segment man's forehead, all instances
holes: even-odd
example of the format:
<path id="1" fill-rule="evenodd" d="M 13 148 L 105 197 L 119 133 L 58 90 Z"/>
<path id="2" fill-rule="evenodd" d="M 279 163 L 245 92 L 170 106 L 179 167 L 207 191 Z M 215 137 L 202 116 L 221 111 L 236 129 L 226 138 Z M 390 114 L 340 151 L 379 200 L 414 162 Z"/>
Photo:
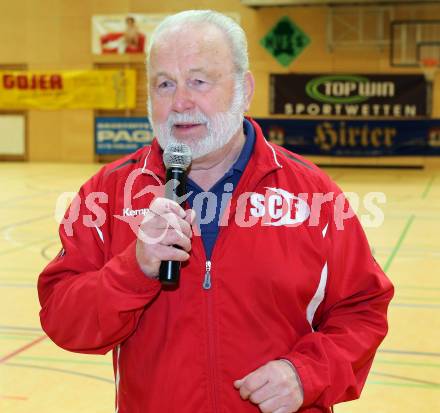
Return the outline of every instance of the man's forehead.
<path id="1" fill-rule="evenodd" d="M 152 78 L 158 78 L 160 73 L 171 76 L 177 71 L 187 74 L 194 73 L 198 71 L 208 74 L 212 77 L 218 77 L 223 73 L 233 71 L 233 55 L 225 34 L 216 26 L 203 24 L 187 26 L 177 28 L 172 28 L 160 33 L 153 46 L 149 58 L 149 67 Z"/>
<path id="2" fill-rule="evenodd" d="M 200 51 L 209 51 L 218 52 L 218 49 L 223 49 L 227 54 L 231 51 L 226 36 L 223 31 L 216 26 L 210 23 L 198 23 L 186 23 L 177 27 L 171 27 L 166 29 L 158 35 L 152 48 L 151 53 L 151 58 L 161 54 L 165 54 L 178 49 L 182 54 Z"/>

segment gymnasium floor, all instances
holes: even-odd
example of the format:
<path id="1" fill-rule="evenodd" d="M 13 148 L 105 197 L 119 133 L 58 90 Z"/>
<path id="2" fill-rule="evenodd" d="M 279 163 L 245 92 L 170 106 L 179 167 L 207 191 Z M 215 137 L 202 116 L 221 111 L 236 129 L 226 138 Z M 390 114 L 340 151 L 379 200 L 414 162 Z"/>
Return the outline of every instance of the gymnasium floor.
<path id="1" fill-rule="evenodd" d="M 92 356 L 69 353 L 57 348 L 44 334 L 39 326 L 36 283 L 39 272 L 58 251 L 57 224 L 54 219 L 54 208 L 58 195 L 65 191 L 76 191 L 81 183 L 98 169 L 99 165 L 66 165 L 14 163 L 0 163 L 0 412 L 15 413 L 107 413 L 113 411 L 114 386 L 110 356 Z M 425 170 L 355 169 L 328 169 L 328 173 L 347 191 L 358 192 L 362 195 L 370 191 L 383 191 L 388 201 L 382 206 L 386 218 L 382 226 L 366 230 L 376 257 L 396 286 L 396 294 L 389 311 L 390 332 L 378 353 L 361 400 L 337 406 L 335 412 L 378 413 L 432 413 L 440 411 L 440 235 L 440 168 L 433 167 Z"/>

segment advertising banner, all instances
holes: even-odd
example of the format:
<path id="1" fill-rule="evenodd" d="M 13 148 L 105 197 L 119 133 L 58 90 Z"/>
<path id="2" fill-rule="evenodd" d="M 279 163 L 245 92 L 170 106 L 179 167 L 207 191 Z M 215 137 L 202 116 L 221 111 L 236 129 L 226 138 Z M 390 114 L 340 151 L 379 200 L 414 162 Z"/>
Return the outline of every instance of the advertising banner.
<path id="1" fill-rule="evenodd" d="M 299 154 L 346 156 L 386 156 L 419 155 L 440 155 L 440 119 L 424 120 L 333 120 L 329 119 L 319 120 L 306 120 L 261 118 L 255 120 L 260 124 L 267 139 Z"/>
<path id="2" fill-rule="evenodd" d="M 92 16 L 92 54 L 122 54 L 145 53 L 147 46 L 149 37 L 155 28 L 168 14 L 142 14 L 131 13 L 127 14 L 99 15 Z M 238 22 L 241 16 L 238 13 L 224 13 Z"/>
<path id="3" fill-rule="evenodd" d="M 427 85 L 424 75 L 398 75 L 386 74 L 382 75 L 364 74 L 272 74 L 270 78 L 270 114 L 277 114 L 312 116 L 379 117 L 415 117 L 427 115 Z"/>
<path id="4" fill-rule="evenodd" d="M 135 107 L 136 89 L 136 72 L 132 70 L 77 70 L 73 71 L 0 71 L 0 109 L 126 109 Z"/>
<path id="5" fill-rule="evenodd" d="M 299 154 L 345 156 L 385 156 L 440 155 L 440 119 L 424 120 L 376 120 L 307 120 L 259 118 L 256 121 L 260 124 L 267 139 Z M 102 155 L 131 153 L 144 146 L 150 144 L 153 138 L 153 133 L 151 125 L 147 117 L 96 117 L 95 122 L 95 152 Z"/>
<path id="6" fill-rule="evenodd" d="M 150 144 L 153 138 L 153 133 L 151 125 L 148 118 L 138 117 L 134 118 L 118 117 L 97 117 L 95 120 L 95 153 L 103 155 L 116 154 L 129 154 L 146 145 Z"/>

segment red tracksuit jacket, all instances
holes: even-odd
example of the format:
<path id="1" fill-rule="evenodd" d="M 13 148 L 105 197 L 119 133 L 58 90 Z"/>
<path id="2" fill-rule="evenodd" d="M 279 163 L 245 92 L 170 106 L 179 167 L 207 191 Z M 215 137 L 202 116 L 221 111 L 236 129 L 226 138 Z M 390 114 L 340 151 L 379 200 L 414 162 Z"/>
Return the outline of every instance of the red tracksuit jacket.
<path id="1" fill-rule="evenodd" d="M 112 349 L 116 384 L 116 412 L 121 413 L 217 413 L 258 412 L 259 408 L 248 401 L 241 400 L 233 382 L 272 360 L 283 358 L 293 362 L 304 387 L 304 402 L 301 412 L 328 412 L 333 404 L 358 397 L 368 374 L 376 349 L 387 332 L 386 310 L 393 293 L 393 287 L 372 256 L 364 233 L 356 217 L 343 220 L 343 230 L 337 208 L 341 197 L 323 202 L 318 212 L 311 202 L 313 194 L 340 194 L 339 190 L 323 172 L 302 158 L 266 141 L 258 125 L 252 120 L 257 135 L 253 153 L 226 210 L 210 262 L 206 262 L 201 236 L 193 236 L 191 257 L 182 267 L 179 289 L 164 290 L 158 281 L 146 277 L 139 268 L 135 257 L 136 227 L 154 197 L 161 194 L 159 183 L 165 176 L 160 149 L 157 142 L 103 168 L 82 187 L 59 229 L 63 250 L 40 275 L 38 286 L 41 309 L 40 316 L 43 329 L 56 344 L 67 350 L 81 353 L 104 354 Z"/>

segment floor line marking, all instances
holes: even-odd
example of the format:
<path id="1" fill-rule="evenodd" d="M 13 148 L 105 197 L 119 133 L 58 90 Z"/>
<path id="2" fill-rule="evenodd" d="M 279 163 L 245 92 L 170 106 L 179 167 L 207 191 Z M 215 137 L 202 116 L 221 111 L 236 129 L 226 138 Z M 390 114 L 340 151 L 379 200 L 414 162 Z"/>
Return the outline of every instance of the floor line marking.
<path id="1" fill-rule="evenodd" d="M 378 352 L 381 353 L 400 354 L 404 355 L 408 355 L 427 356 L 440 357 L 440 353 L 430 352 L 429 352 L 410 351 L 391 349 L 379 349 Z"/>
<path id="2" fill-rule="evenodd" d="M 416 308 L 423 308 L 438 309 L 440 308 L 440 304 L 422 304 L 406 303 L 392 302 L 391 301 L 390 306 L 397 307 Z"/>
<path id="3" fill-rule="evenodd" d="M 400 301 L 417 301 L 435 303 L 440 302 L 440 297 L 438 296 L 402 296 L 398 294 L 395 298 L 399 300 Z"/>
<path id="4" fill-rule="evenodd" d="M 28 248 L 41 243 L 44 242 L 58 238 L 59 237 L 53 236 L 49 236 L 51 237 L 44 238 L 40 240 L 34 241 L 31 242 L 26 244 L 22 244 L 21 246 L 12 248 L 13 249 L 5 250 L 0 250 L 0 256 L 3 255 L 4 255 Z"/>
<path id="5" fill-rule="evenodd" d="M 369 384 L 367 385 L 378 385 L 396 387 L 405 387 L 416 388 L 420 388 L 433 391 L 436 387 L 431 385 L 422 384 L 409 382 L 394 382 L 386 381 L 374 380 L 368 379 L 367 383 Z"/>
<path id="6" fill-rule="evenodd" d="M 38 356 L 18 356 L 16 360 L 35 361 L 42 361 L 52 363 L 64 363 L 79 364 L 96 365 L 111 366 L 114 364 L 110 361 L 106 361 L 82 360 L 63 358 L 46 357 Z"/>
<path id="7" fill-rule="evenodd" d="M 42 336 L 41 335 L 41 330 L 33 331 L 2 331 L 2 329 L 0 329 L 0 335 L 15 335 L 26 336 L 30 338 L 34 338 Z"/>
<path id="8" fill-rule="evenodd" d="M 414 215 L 411 215 L 408 220 L 392 252 L 384 266 L 384 272 L 387 272 L 393 260 L 401 246 L 413 221 L 414 221 Z"/>
<path id="9" fill-rule="evenodd" d="M 440 383 L 433 382 L 419 379 L 415 378 L 397 375 L 379 372 L 372 371 L 370 374 L 384 377 L 395 378 L 406 381 L 423 384 L 431 386 L 440 387 Z"/>
<path id="10" fill-rule="evenodd" d="M 432 176 L 428 182 L 426 187 L 421 196 L 422 199 L 426 199 L 427 196 L 432 186 L 434 179 L 435 181 L 436 176 Z"/>
<path id="11" fill-rule="evenodd" d="M 21 196 L 13 198 L 8 198 L 0 202 L 0 205 L 6 205 L 11 203 L 24 201 L 29 200 L 33 200 L 34 198 L 38 198 L 44 196 L 54 193 L 56 194 L 59 191 L 55 190 L 49 190 L 51 191 L 39 192 L 38 193 L 31 195 Z"/>
<path id="12" fill-rule="evenodd" d="M 44 335 L 17 349 L 12 352 L 1 358 L 0 359 L 0 364 L 1 364 L 19 354 L 25 351 L 34 346 L 42 341 L 48 337 Z"/>
<path id="13" fill-rule="evenodd" d="M 62 246 L 60 240 L 58 239 L 52 242 L 51 242 L 43 247 L 40 252 L 40 255 L 44 258 L 49 261 L 51 261 L 55 258 L 56 254 L 53 256 L 49 256 L 47 255 L 47 251 L 54 246 L 57 246 L 57 253 L 58 253 Z"/>
<path id="14" fill-rule="evenodd" d="M 33 337 L 29 337 L 10 335 L 6 335 L 0 334 L 0 341 L 8 340 L 15 341 L 19 341 L 17 340 L 24 341 L 29 341 L 29 339 L 35 338 Z"/>
<path id="15" fill-rule="evenodd" d="M 107 383 L 114 385 L 114 380 L 90 374 L 78 372 L 70 370 L 41 366 L 33 365 L 29 364 L 15 363 L 6 363 L 5 366 L 12 367 L 18 367 L 35 369 L 42 370 L 52 371 L 60 373 L 63 373 L 76 376 L 84 377 Z"/>
<path id="16" fill-rule="evenodd" d="M 16 330 L 20 330 L 35 331 L 42 332 L 42 331 L 41 327 L 26 327 L 22 326 L 4 325 L 0 325 L 0 329 Z"/>
<path id="17" fill-rule="evenodd" d="M 408 366 L 418 366 L 432 368 L 440 368 L 440 364 L 433 363 L 415 362 L 400 361 L 390 360 L 375 359 L 374 363 L 385 364 L 397 365 Z"/>
<path id="18" fill-rule="evenodd" d="M 46 214 L 36 217 L 35 217 L 28 219 L 15 222 L 8 224 L 2 227 L 0 227 L 0 231 L 3 232 L 7 230 L 12 228 L 14 229 L 21 226 L 39 221 L 40 221 L 54 217 L 54 214 Z"/>
<path id="19" fill-rule="evenodd" d="M 16 284 L 0 283 L 0 288 L 36 288 L 36 284 Z"/>
<path id="20" fill-rule="evenodd" d="M 424 287 L 412 285 L 399 285 L 399 290 L 406 289 L 421 290 L 432 291 L 436 291 L 440 290 L 440 288 L 438 287 Z"/>

